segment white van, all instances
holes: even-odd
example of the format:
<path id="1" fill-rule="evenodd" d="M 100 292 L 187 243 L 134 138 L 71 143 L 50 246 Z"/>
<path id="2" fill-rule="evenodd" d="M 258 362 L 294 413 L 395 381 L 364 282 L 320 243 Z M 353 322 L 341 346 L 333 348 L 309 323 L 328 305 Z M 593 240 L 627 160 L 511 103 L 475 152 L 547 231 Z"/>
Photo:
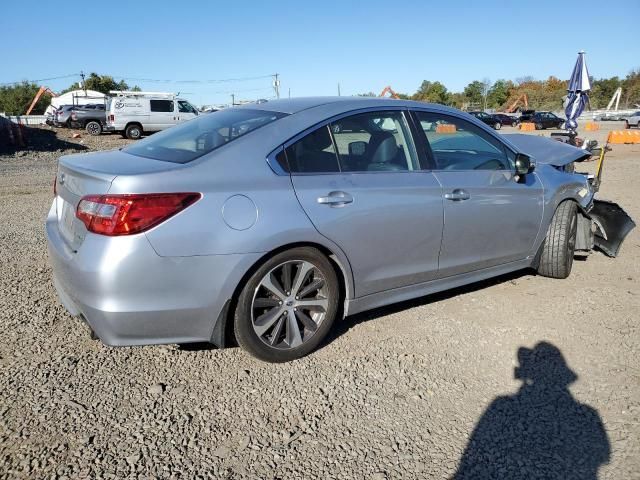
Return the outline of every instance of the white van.
<path id="1" fill-rule="evenodd" d="M 111 91 L 107 101 L 107 114 L 105 131 L 118 132 L 130 139 L 139 139 L 146 132 L 156 132 L 194 118 L 198 115 L 197 109 L 187 101 L 177 97 L 172 93 L 157 92 Z"/>

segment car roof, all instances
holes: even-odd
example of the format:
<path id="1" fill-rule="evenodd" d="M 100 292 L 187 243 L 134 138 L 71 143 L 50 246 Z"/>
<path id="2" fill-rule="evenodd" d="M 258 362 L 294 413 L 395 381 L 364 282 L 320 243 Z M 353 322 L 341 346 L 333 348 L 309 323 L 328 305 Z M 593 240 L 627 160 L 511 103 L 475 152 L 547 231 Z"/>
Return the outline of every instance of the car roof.
<path id="1" fill-rule="evenodd" d="M 457 112 L 457 110 L 443 105 L 421 102 L 388 98 L 376 97 L 341 96 L 327 97 L 302 97 L 286 99 L 271 100 L 257 104 L 255 103 L 238 106 L 233 108 L 244 108 L 258 110 L 273 111 L 282 113 L 293 114 L 309 109 L 321 106 L 332 104 L 346 111 L 359 108 L 376 107 L 384 108 L 388 106 L 393 107 L 401 106 L 409 108 L 423 108 L 428 107 L 434 109 L 450 112 Z"/>

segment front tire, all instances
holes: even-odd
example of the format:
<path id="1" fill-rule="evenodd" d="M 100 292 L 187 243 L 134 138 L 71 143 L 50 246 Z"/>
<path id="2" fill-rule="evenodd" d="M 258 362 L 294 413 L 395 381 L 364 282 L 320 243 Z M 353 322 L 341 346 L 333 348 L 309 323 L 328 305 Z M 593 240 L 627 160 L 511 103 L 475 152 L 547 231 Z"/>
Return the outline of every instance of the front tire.
<path id="1" fill-rule="evenodd" d="M 572 201 L 565 201 L 558 206 L 551 221 L 542 249 L 540 256 L 537 270 L 540 275 L 552 278 L 563 279 L 568 277 L 571 272 L 575 248 L 577 229 L 577 204 Z"/>
<path id="2" fill-rule="evenodd" d="M 538 130 L 542 130 L 543 128 L 542 124 L 539 123 L 535 123 L 535 129 Z"/>
<path id="3" fill-rule="evenodd" d="M 250 277 L 239 296 L 234 318 L 234 330 L 238 344 L 256 358 L 269 362 L 285 362 L 305 356 L 317 348 L 330 330 L 337 314 L 339 293 L 338 282 L 335 270 L 329 260 L 315 248 L 301 247 L 285 251 L 270 258 Z"/>
<path id="4" fill-rule="evenodd" d="M 501 128 L 501 124 L 500 122 L 496 122 L 494 126 L 495 131 L 496 130 L 500 130 Z"/>

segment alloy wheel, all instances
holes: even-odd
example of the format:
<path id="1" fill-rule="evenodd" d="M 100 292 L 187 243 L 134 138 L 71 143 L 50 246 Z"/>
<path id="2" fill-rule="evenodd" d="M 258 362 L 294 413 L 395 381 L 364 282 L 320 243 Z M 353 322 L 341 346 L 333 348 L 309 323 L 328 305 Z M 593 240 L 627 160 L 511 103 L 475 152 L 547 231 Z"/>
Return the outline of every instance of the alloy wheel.
<path id="1" fill-rule="evenodd" d="M 327 282 L 318 268 L 309 261 L 301 260 L 291 260 L 276 266 L 263 277 L 254 293 L 251 308 L 251 319 L 253 330 L 263 343 L 273 348 L 286 350 L 296 348 L 302 345 L 312 337 L 326 317 L 329 304 Z"/>

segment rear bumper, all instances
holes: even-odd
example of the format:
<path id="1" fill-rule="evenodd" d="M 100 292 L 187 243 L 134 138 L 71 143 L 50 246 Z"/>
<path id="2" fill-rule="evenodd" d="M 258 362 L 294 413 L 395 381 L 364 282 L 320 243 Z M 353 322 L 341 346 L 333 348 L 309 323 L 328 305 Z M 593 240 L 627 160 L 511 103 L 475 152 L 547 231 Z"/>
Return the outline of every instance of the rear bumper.
<path id="1" fill-rule="evenodd" d="M 116 346 L 211 341 L 222 347 L 224 339 L 215 337 L 223 335 L 224 329 L 216 328 L 216 322 L 246 270 L 259 258 L 260 254 L 238 255 L 218 255 L 191 257 L 162 257 L 156 254 L 144 234 L 125 237 L 110 237 L 88 234 L 77 252 L 72 251 L 58 232 L 55 206 L 49 213 L 46 224 L 49 258 L 54 272 L 54 283 L 60 300 L 72 316 L 82 315 L 95 334 L 106 344 Z"/>

